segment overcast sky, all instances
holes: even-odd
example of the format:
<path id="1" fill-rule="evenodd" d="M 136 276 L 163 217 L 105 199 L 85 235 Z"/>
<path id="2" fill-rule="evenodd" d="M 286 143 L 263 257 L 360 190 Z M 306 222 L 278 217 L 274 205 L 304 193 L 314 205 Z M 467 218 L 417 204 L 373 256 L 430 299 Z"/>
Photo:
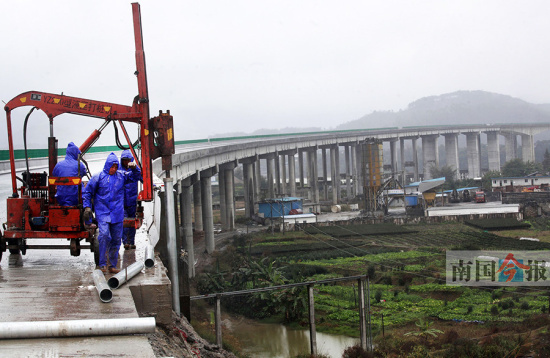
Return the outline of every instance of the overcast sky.
<path id="1" fill-rule="evenodd" d="M 513 96 L 534 103 L 550 103 L 550 80 L 549 1 L 471 0 L 396 1 L 248 0 L 214 1 L 175 1 L 143 0 L 141 4 L 142 19 L 149 88 L 151 113 L 169 109 L 174 117 L 176 140 L 204 138 L 222 133 L 242 131 L 248 133 L 260 128 L 317 127 L 328 129 L 377 110 L 400 110 L 419 98 L 462 90 L 482 90 Z M 0 100 L 7 101 L 25 91 L 36 90 L 129 105 L 137 92 L 132 16 L 130 1 L 49 1 L 21 0 L 0 2 Z M 79 146 L 101 120 L 63 114 L 53 121 L 60 148 L 72 140 Z M 47 147 L 48 118 L 41 112 L 34 112 L 29 122 L 30 148 Z M 14 110 L 13 127 L 17 147 L 21 149 L 23 120 L 30 107 Z M 106 131 L 100 144 L 112 144 L 112 131 Z M 7 148 L 6 130 L 0 130 L 1 149 Z M 384 123 L 374 123 L 368 127 L 384 127 Z"/>

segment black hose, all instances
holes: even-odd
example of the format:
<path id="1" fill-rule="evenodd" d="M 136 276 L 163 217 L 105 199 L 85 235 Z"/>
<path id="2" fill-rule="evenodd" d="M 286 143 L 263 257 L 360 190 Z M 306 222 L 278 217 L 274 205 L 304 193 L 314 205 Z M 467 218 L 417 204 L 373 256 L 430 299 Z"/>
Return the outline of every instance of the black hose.
<path id="1" fill-rule="evenodd" d="M 16 180 L 17 179 L 22 182 L 24 186 L 28 188 L 28 184 L 21 178 L 16 176 Z"/>
<path id="2" fill-rule="evenodd" d="M 87 179 L 91 179 L 91 175 L 89 167 L 87 161 L 81 156 L 79 156 L 80 160 L 85 164 L 86 170 L 87 170 L 86 175 L 89 178 Z M 80 176 L 80 164 L 79 167 L 79 171 L 78 175 Z"/>
<path id="3" fill-rule="evenodd" d="M 32 107 L 30 111 L 28 113 L 25 118 L 24 125 L 23 133 L 25 157 L 27 174 L 30 176 L 29 162 L 27 152 L 27 139 L 26 141 L 27 135 L 26 137 L 27 129 L 27 125 L 30 115 L 36 108 L 37 107 Z"/>
<path id="4" fill-rule="evenodd" d="M 119 139 L 118 128 L 116 125 L 117 124 L 113 121 L 114 128 L 115 132 L 115 136 L 116 144 L 119 149 L 124 150 L 130 149 L 130 147 L 123 146 Z M 135 148 L 140 142 L 140 140 L 138 139 L 132 144 L 132 148 Z"/>

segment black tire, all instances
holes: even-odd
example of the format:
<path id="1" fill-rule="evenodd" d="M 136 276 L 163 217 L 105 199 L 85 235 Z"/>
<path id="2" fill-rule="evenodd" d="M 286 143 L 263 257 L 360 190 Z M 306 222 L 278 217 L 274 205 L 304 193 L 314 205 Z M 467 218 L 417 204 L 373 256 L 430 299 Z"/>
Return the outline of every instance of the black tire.
<path id="1" fill-rule="evenodd" d="M 81 249 L 80 248 L 80 240 L 78 239 L 71 239 L 70 244 L 70 250 L 71 256 L 80 256 Z"/>
<path id="2" fill-rule="evenodd" d="M 18 240 L 16 239 L 8 239 L 8 245 L 19 245 Z M 17 255 L 21 254 L 20 253 L 20 250 L 18 249 L 9 249 L 10 254 Z"/>
<path id="3" fill-rule="evenodd" d="M 21 249 L 20 250 L 22 255 L 26 255 L 27 247 L 26 243 L 26 239 L 21 239 L 20 244 Z"/>

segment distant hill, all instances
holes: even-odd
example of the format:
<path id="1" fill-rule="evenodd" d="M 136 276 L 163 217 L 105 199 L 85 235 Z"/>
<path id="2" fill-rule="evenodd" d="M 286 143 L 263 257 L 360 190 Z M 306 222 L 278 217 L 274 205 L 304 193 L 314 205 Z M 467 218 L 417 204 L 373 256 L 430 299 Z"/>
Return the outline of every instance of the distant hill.
<path id="1" fill-rule="evenodd" d="M 550 122 L 550 104 L 533 104 L 511 96 L 482 91 L 457 91 L 457 92 L 421 98 L 409 104 L 406 109 L 398 111 L 375 111 L 358 119 L 340 124 L 330 130 L 361 129 L 426 125 L 502 123 L 525 123 Z M 298 128 L 293 126 L 281 129 L 260 129 L 250 133 L 240 132 L 226 133 L 214 135 L 213 138 L 258 135 L 311 132 L 327 130 L 319 127 Z"/>
<path id="2" fill-rule="evenodd" d="M 407 109 L 396 112 L 392 111 L 384 112 L 374 112 L 355 120 L 339 125 L 334 129 L 357 129 L 381 127 L 377 124 L 384 123 L 384 127 L 397 127 L 421 125 L 460 124 L 507 123 L 550 122 L 550 104 L 533 104 L 510 96 L 482 91 L 458 91 L 456 92 L 422 98 L 409 104 Z"/>

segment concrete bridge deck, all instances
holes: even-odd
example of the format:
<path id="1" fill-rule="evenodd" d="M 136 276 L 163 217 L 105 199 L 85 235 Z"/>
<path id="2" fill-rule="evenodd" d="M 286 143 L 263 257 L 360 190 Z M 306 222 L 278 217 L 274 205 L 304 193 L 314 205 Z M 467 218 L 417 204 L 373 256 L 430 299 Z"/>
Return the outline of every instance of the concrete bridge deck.
<path id="1" fill-rule="evenodd" d="M 138 309 L 145 310 L 158 316 L 157 321 L 170 318 L 171 309 L 170 294 L 170 283 L 166 276 L 164 267 L 157 258 L 154 268 L 144 270 L 126 284 L 113 291 L 113 300 L 108 303 L 102 303 L 99 298 L 91 275 L 95 267 L 92 253 L 84 249 L 79 257 L 72 257 L 67 250 L 28 250 L 24 256 L 5 253 L 0 266 L 0 322 L 14 322 L 130 318 L 136 318 L 140 316 Z M 0 357 L 80 357 L 84 356 L 103 357 L 156 357 L 146 335 L 130 335 L 128 336 L 105 336 L 0 340 Z M 121 251 L 121 264 L 124 268 L 139 259 L 143 259 L 143 244 L 138 243 L 138 250 Z M 163 313 L 154 312 L 159 305 L 164 305 L 168 311 Z M 44 244 L 44 240 L 28 240 L 29 244 Z M 67 244 L 60 240 L 59 244 Z"/>

